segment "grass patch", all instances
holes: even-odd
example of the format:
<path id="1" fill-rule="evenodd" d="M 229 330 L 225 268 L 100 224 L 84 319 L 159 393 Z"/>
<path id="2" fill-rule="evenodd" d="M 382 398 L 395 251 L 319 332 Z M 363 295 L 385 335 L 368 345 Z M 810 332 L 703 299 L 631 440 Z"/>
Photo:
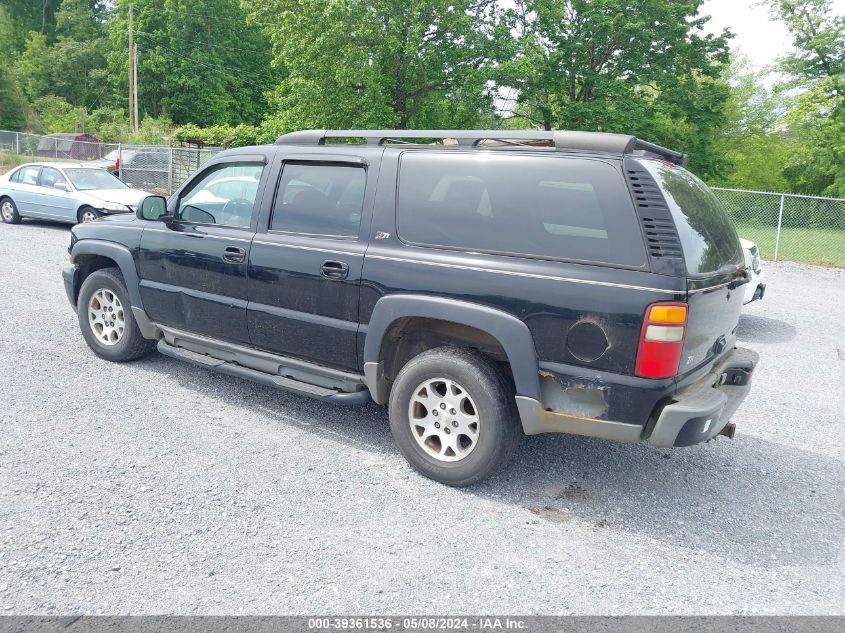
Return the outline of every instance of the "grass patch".
<path id="1" fill-rule="evenodd" d="M 79 163 L 79 160 L 45 157 L 25 155 L 21 155 L 8 152 L 0 151 L 0 173 L 4 173 L 9 170 L 19 165 L 34 162 L 62 162 Z"/>
<path id="2" fill-rule="evenodd" d="M 782 228 L 778 251 L 778 260 L 785 260 L 841 267 L 845 267 L 845 230 L 802 228 Z M 735 225 L 740 236 L 756 243 L 763 258 L 774 259 L 776 235 L 776 227 L 736 223 Z"/>

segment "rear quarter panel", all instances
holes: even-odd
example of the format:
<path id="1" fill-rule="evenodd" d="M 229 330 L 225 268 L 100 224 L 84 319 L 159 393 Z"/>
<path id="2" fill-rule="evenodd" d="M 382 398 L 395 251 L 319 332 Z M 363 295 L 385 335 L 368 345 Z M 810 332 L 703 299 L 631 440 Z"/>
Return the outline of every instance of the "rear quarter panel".
<path id="1" fill-rule="evenodd" d="M 633 374 L 640 330 L 646 306 L 653 301 L 683 301 L 686 297 L 684 278 L 656 275 L 647 271 L 511 256 L 495 255 L 407 245 L 397 238 L 396 219 L 397 154 L 386 152 L 377 193 L 369 248 L 364 262 L 360 312 L 361 324 L 368 323 L 376 303 L 382 296 L 393 293 L 413 293 L 460 299 L 499 309 L 524 321 L 531 331 L 539 360 L 583 366 L 615 373 Z M 572 326 L 585 321 L 598 325 L 604 332 L 609 346 L 599 358 L 589 361 L 577 358 L 567 346 L 567 336 Z M 390 234 L 387 239 L 373 239 L 377 232 Z M 359 341 L 359 356 L 363 349 L 363 332 Z"/>

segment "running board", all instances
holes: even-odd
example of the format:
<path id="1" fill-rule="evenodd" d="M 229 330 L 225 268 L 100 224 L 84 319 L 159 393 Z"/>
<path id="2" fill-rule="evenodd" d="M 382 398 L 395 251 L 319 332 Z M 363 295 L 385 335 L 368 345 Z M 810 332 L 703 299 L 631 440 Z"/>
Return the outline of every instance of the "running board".
<path id="1" fill-rule="evenodd" d="M 168 344 L 165 339 L 160 339 L 157 345 L 158 351 L 166 356 L 214 370 L 221 373 L 249 380 L 286 391 L 338 404 L 362 404 L 370 400 L 369 390 L 365 389 L 353 392 L 346 392 L 311 384 L 280 375 L 276 375 L 245 367 L 238 364 Z"/>

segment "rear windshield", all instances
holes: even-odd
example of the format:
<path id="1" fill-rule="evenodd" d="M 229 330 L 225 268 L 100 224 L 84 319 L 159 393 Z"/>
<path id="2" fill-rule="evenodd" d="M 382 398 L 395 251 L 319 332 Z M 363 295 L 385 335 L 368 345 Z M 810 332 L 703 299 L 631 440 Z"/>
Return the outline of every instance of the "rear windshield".
<path id="1" fill-rule="evenodd" d="M 645 264 L 645 250 L 630 198 L 620 174 L 613 166 L 603 161 L 552 156 L 524 156 L 500 153 L 439 153 L 407 152 L 401 157 L 397 219 L 399 237 L 408 242 L 439 247 L 557 259 L 606 263 L 636 267 Z"/>
<path id="2" fill-rule="evenodd" d="M 641 161 L 661 186 L 666 197 L 683 247 L 688 275 L 706 275 L 742 264 L 743 258 L 737 233 L 724 208 L 716 196 L 702 181 L 686 170 L 656 161 Z"/>

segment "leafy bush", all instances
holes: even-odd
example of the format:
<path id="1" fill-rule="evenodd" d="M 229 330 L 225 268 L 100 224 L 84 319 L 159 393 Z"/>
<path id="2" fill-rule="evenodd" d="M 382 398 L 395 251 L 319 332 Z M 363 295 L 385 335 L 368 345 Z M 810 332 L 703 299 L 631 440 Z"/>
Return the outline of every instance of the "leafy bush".
<path id="1" fill-rule="evenodd" d="M 176 129 L 173 134 L 173 140 L 184 144 L 201 144 L 205 146 L 230 147 L 238 147 L 258 144 L 259 129 L 250 125 L 240 124 L 235 126 L 227 125 L 217 125 L 203 128 L 189 123 Z"/>

